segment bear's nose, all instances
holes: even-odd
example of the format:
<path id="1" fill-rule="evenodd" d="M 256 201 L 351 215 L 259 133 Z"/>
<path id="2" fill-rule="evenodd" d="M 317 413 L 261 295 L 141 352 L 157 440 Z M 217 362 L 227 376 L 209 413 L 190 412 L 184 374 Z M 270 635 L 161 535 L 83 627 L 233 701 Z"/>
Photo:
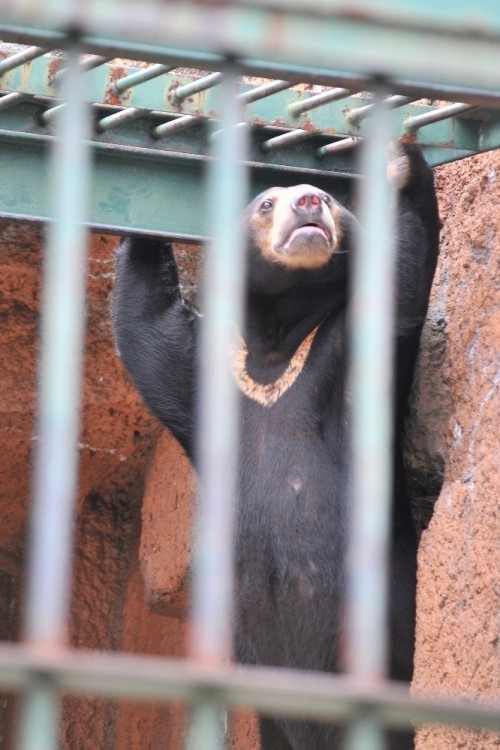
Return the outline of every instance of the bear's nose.
<path id="1" fill-rule="evenodd" d="M 320 198 L 316 193 L 309 192 L 305 192 L 300 195 L 293 198 L 291 205 L 294 212 L 302 216 L 305 215 L 313 215 L 320 214 L 322 210 L 322 202 Z"/>

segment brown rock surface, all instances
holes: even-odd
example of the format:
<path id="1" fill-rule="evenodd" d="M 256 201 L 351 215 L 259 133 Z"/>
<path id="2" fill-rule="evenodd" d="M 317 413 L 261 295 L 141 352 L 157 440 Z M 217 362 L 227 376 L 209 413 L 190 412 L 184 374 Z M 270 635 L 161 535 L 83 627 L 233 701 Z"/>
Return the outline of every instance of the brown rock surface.
<path id="1" fill-rule="evenodd" d="M 500 313 L 499 308 L 500 156 L 499 152 L 441 168 L 437 177 L 443 222 L 443 247 L 424 344 L 408 449 L 419 513 L 425 519 L 444 476 L 444 484 L 428 529 L 423 533 L 420 553 L 419 604 L 415 691 L 450 696 L 467 695 L 479 700 L 499 699 L 500 663 L 498 650 L 500 549 L 498 447 Z M 72 646 L 180 656 L 185 654 L 185 633 L 181 615 L 185 609 L 192 507 L 193 477 L 181 450 L 147 413 L 116 356 L 112 341 L 109 310 L 115 238 L 96 236 L 91 237 L 80 464 L 70 632 Z M 19 632 L 27 513 L 29 505 L 36 371 L 36 359 L 42 231 L 33 226 L 1 222 L 0 227 L 0 308 L 3 324 L 0 334 L 0 395 L 2 467 L 0 481 L 0 638 L 16 640 Z M 63 747 L 87 750 L 143 750 L 156 747 L 178 750 L 184 731 L 184 714 L 178 707 L 71 698 L 64 701 Z M 460 730 L 423 728 L 418 738 L 418 750 L 445 750 L 458 747 L 489 750 L 500 745 L 499 736 L 476 735 Z M 255 729 L 244 714 L 235 721 L 234 750 L 253 750 L 257 745 Z M 197 279 L 196 252 L 184 246 L 178 252 L 186 288 L 193 296 Z M 13 702 L 0 702 L 0 732 L 5 750 L 11 747 Z"/>
<path id="2" fill-rule="evenodd" d="M 498 501 L 500 493 L 500 446 L 499 442 L 500 384 L 500 151 L 439 168 L 437 178 L 443 224 L 442 246 L 430 318 L 440 321 L 441 336 L 434 334 L 434 356 L 427 350 L 426 359 L 434 362 L 433 370 L 425 374 L 426 386 L 421 389 L 417 409 L 421 415 L 431 470 L 440 464 L 445 466 L 444 483 L 429 527 L 422 537 L 419 555 L 418 623 L 414 692 L 451 697 L 465 697 L 482 702 L 500 701 L 500 515 Z M 441 728 L 422 728 L 417 745 L 418 750 L 449 750 L 457 748 L 484 750 L 500 747 L 500 735 Z"/>

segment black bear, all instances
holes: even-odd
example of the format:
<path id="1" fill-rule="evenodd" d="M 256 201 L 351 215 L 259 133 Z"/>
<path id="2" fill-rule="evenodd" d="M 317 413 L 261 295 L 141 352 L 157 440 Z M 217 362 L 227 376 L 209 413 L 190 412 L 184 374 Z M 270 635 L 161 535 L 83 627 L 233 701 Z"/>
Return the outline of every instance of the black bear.
<path id="1" fill-rule="evenodd" d="M 343 606 L 350 473 L 349 414 L 347 399 L 347 368 L 350 255 L 357 220 L 330 195 L 307 184 L 289 188 L 273 188 L 260 195 L 246 208 L 242 224 L 247 242 L 246 322 L 234 360 L 234 375 L 242 396 L 242 409 L 236 551 L 236 593 L 235 658 L 245 663 L 337 672 L 341 669 L 340 623 Z M 395 420 L 392 539 L 390 578 L 390 677 L 411 680 L 414 640 L 416 541 L 405 482 L 401 445 L 403 421 L 438 252 L 439 220 L 432 173 L 417 146 L 398 143 L 387 171 L 398 187 L 398 235 L 395 382 L 394 394 Z M 192 460 L 199 315 L 182 298 L 170 243 L 150 238 L 125 238 L 118 253 L 113 315 L 118 351 L 147 406 L 171 430 Z M 260 723 L 262 750 L 324 750 L 340 746 L 339 730 L 313 722 L 262 719 Z M 388 745 L 398 750 L 414 747 L 411 736 L 392 731 Z"/>

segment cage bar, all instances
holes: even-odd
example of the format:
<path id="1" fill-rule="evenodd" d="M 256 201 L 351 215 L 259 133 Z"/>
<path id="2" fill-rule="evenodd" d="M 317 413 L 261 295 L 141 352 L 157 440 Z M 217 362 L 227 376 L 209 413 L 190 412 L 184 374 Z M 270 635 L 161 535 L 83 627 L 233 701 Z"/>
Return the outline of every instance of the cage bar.
<path id="1" fill-rule="evenodd" d="M 200 408 L 198 447 L 199 472 L 201 492 L 197 543 L 196 547 L 191 646 L 192 656 L 204 663 L 216 664 L 227 659 L 231 653 L 233 517 L 236 493 L 236 447 L 238 439 L 238 399 L 231 368 L 231 356 L 235 331 L 241 330 L 244 264 L 243 256 L 244 250 L 239 220 L 247 197 L 246 171 L 244 165 L 246 149 L 246 130 L 236 126 L 242 121 L 241 106 L 237 99 L 237 81 L 235 71 L 228 66 L 221 90 L 224 113 L 223 126 L 225 136 L 214 140 L 214 159 L 209 171 L 207 195 L 210 201 L 209 219 L 210 223 L 211 249 L 207 256 L 205 275 L 204 310 L 201 359 Z"/>
<path id="2" fill-rule="evenodd" d="M 392 431 L 391 376 L 393 356 L 392 335 L 394 298 L 393 266 L 394 262 L 393 201 L 386 175 L 386 153 L 392 130 L 386 87 L 379 82 L 374 91 L 375 95 L 370 136 L 365 140 L 362 152 L 362 173 L 367 176 L 360 184 L 361 201 L 359 238 L 353 263 L 352 304 L 351 406 L 352 430 L 353 483 L 351 516 L 352 520 L 348 559 L 347 613 L 346 617 L 347 669 L 355 676 L 376 683 L 386 676 L 388 656 L 388 622 L 387 618 L 389 541 L 392 464 L 391 457 Z M 382 750 L 384 745 L 380 724 L 369 715 L 362 715 L 350 725 L 348 750 Z"/>
<path id="3" fill-rule="evenodd" d="M 238 395 L 232 375 L 231 358 L 235 342 L 235 332 L 243 328 L 244 242 L 240 228 L 240 217 L 247 198 L 246 166 L 247 129 L 239 127 L 243 117 L 238 96 L 237 68 L 228 61 L 220 77 L 223 117 L 222 123 L 224 138 L 214 138 L 214 159 L 209 170 L 207 195 L 210 203 L 211 247 L 206 260 L 200 371 L 199 381 L 200 405 L 197 444 L 199 472 L 199 506 L 196 538 L 194 548 L 190 650 L 192 658 L 209 669 L 227 661 L 232 654 L 234 517 L 237 493 L 237 450 L 239 431 Z M 191 706 L 191 724 L 188 741 L 188 750 L 219 750 L 222 746 L 221 705 L 213 693 L 204 694 Z"/>
<path id="4" fill-rule="evenodd" d="M 56 221 L 49 228 L 46 259 L 41 338 L 40 390 L 33 492 L 25 631 L 26 641 L 53 650 L 66 644 L 69 592 L 71 579 L 72 531 L 77 472 L 80 391 L 81 387 L 81 357 L 84 322 L 85 259 L 86 247 L 85 208 L 90 176 L 90 152 L 88 146 L 90 124 L 78 62 L 80 47 L 74 42 L 69 45 L 67 73 L 63 80 L 63 93 L 66 103 L 59 124 L 59 136 L 54 145 L 50 186 L 52 207 Z M 53 750 L 58 732 L 58 700 L 49 680 L 34 680 L 26 694 L 22 713 L 21 750 Z"/>

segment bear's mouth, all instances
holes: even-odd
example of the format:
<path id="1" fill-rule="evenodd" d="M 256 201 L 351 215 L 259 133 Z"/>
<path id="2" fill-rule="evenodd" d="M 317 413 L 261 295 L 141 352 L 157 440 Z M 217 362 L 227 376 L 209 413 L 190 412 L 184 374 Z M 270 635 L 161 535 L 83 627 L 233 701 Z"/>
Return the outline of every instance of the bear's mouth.
<path id="1" fill-rule="evenodd" d="M 294 228 L 291 232 L 283 246 L 284 250 L 288 250 L 294 241 L 299 238 L 302 240 L 313 240 L 318 237 L 321 237 L 329 247 L 332 241 L 330 232 L 322 223 L 310 222 Z"/>

